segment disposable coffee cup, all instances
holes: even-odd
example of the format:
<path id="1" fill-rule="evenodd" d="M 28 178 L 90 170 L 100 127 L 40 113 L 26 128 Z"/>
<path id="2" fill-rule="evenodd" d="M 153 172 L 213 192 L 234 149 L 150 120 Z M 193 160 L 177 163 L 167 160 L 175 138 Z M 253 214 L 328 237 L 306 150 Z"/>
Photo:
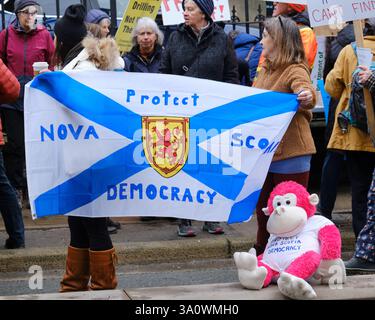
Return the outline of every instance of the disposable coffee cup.
<path id="1" fill-rule="evenodd" d="M 34 76 L 34 77 L 38 75 L 39 74 L 41 70 L 47 69 L 49 66 L 50 65 L 46 62 L 36 62 L 33 64 Z"/>

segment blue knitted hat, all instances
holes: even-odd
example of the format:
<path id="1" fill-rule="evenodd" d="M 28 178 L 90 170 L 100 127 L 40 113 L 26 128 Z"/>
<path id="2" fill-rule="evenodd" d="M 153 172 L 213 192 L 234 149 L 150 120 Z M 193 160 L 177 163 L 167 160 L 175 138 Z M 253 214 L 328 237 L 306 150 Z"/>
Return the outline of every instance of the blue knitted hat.
<path id="1" fill-rule="evenodd" d="M 211 16 L 214 10 L 214 5 L 213 0 L 193 0 L 201 10 L 204 13 L 208 19 L 209 21 L 211 18 Z M 185 4 L 184 4 L 186 0 L 184 0 L 182 3 L 183 10 L 185 10 Z"/>
<path id="2" fill-rule="evenodd" d="M 14 4 L 14 12 L 17 13 L 27 6 L 32 6 L 32 5 L 36 6 L 40 6 L 40 5 L 37 1 L 23 0 L 16 0 Z"/>
<path id="3" fill-rule="evenodd" d="M 110 19 L 110 17 L 104 12 L 98 9 L 91 9 L 87 14 L 86 19 L 85 17 L 85 22 L 89 23 L 98 24 L 99 24 L 101 20 L 106 19 Z"/>

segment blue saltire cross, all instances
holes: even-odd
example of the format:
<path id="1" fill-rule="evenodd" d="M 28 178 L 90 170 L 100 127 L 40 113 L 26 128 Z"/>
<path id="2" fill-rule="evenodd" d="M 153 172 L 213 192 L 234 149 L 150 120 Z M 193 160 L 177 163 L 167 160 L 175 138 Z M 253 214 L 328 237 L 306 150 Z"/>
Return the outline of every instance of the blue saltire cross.
<path id="1" fill-rule="evenodd" d="M 151 166 L 147 163 L 143 164 L 136 164 L 133 159 L 134 150 L 143 142 L 133 140 L 134 132 L 142 127 L 142 116 L 133 112 L 127 108 L 99 92 L 73 79 L 63 72 L 55 72 L 40 75 L 31 83 L 31 87 L 42 91 L 76 113 L 133 141 L 127 146 L 105 157 L 74 177 L 38 196 L 35 201 L 35 210 L 38 217 L 68 213 L 95 200 L 107 191 L 108 186 L 116 185 L 133 175 Z M 296 112 L 298 105 L 297 101 L 293 95 L 271 92 L 249 96 L 195 115 L 190 118 L 190 129 L 195 130 L 202 129 L 207 131 L 214 128 L 218 128 L 220 133 L 245 123 L 287 112 Z M 206 164 L 200 164 L 195 161 L 186 162 L 182 170 L 187 174 L 229 199 L 235 200 L 242 189 L 247 175 L 241 172 L 234 175 L 216 175 L 226 168 L 232 167 L 219 159 L 215 161 L 210 161 Z M 244 221 L 250 217 L 254 208 L 252 204 L 258 198 L 260 189 L 233 206 L 229 218 L 228 223 Z M 196 145 L 196 149 L 189 148 L 189 157 L 196 156 L 205 151 Z M 261 103 L 262 108 L 253 108 Z M 198 144 L 204 141 L 189 141 Z M 215 155 L 209 154 L 213 159 Z"/>

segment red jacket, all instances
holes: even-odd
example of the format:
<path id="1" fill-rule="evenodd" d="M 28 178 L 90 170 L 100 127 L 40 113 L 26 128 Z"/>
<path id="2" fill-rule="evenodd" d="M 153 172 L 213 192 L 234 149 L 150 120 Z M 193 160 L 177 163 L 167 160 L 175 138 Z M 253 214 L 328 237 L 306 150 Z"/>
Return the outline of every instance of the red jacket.
<path id="1" fill-rule="evenodd" d="M 52 58 L 54 51 L 54 44 L 51 36 L 44 26 L 38 25 L 35 30 L 28 33 L 16 29 L 14 25 L 9 25 L 8 30 L 7 55 L 6 53 L 8 67 L 16 77 L 22 75 L 33 76 L 33 70 L 32 66 L 34 62 L 48 62 L 52 71 Z M 4 58 L 4 52 L 6 41 L 6 30 L 4 29 L 0 34 L 0 58 Z"/>
<path id="2" fill-rule="evenodd" d="M 10 72 L 1 59 L 0 60 L 0 104 L 2 103 L 11 102 L 17 99 L 20 91 L 20 85 L 16 77 Z M 4 144 L 4 142 L 2 133 L 1 118 L 0 120 L 0 145 Z"/>

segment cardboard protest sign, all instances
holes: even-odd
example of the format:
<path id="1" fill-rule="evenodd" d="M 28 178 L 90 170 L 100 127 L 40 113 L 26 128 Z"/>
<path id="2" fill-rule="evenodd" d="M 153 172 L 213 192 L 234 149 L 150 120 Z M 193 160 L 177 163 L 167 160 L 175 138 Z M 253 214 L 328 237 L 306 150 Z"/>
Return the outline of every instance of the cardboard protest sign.
<path id="1" fill-rule="evenodd" d="M 121 52 L 129 52 L 132 46 L 131 39 L 131 35 L 134 28 L 139 18 L 144 17 L 149 17 L 155 19 L 160 7 L 161 0 L 152 0 L 142 1 L 130 0 L 126 9 L 124 13 L 123 18 L 117 31 L 115 37 L 117 43 Z"/>
<path id="2" fill-rule="evenodd" d="M 307 0 L 309 14 L 311 26 L 321 26 L 342 24 L 344 22 L 358 20 L 375 17 L 375 0 Z"/>

